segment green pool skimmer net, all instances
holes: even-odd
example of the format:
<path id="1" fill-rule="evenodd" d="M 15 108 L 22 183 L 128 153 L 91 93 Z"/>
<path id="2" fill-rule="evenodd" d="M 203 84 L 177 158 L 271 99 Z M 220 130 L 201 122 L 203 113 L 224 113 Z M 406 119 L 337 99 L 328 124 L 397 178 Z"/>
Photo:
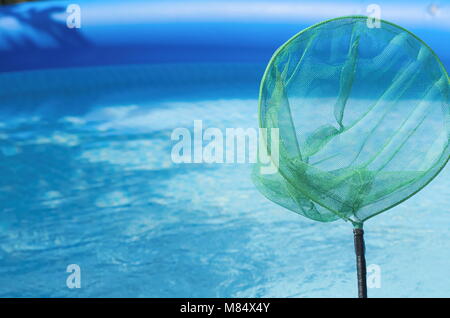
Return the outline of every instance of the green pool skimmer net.
<path id="1" fill-rule="evenodd" d="M 436 54 L 419 38 L 403 28 L 381 19 L 379 27 L 369 27 L 366 16 L 350 16 L 329 20 L 307 28 L 290 39 L 275 52 L 266 69 L 261 83 L 259 99 L 259 126 L 268 133 L 257 149 L 265 153 L 276 168 L 274 173 L 265 172 L 262 161 L 254 166 L 252 178 L 259 191 L 270 200 L 294 212 L 316 221 L 329 222 L 341 219 L 353 224 L 359 297 L 367 297 L 365 252 L 363 224 L 367 220 L 399 204 L 425 187 L 443 168 L 449 159 L 450 115 L 449 93 L 450 85 L 448 74 Z M 276 128 L 279 138 L 271 140 L 269 130 Z"/>

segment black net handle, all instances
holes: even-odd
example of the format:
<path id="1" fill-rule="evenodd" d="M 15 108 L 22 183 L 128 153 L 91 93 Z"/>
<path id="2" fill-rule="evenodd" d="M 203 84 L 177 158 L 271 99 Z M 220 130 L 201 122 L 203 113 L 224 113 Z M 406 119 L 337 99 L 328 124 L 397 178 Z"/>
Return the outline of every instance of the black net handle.
<path id="1" fill-rule="evenodd" d="M 365 250 L 364 237 L 364 233 L 363 229 L 359 228 L 354 228 L 353 233 L 354 231 L 354 241 L 356 257 L 357 274 L 358 284 L 358 298 L 367 298 L 367 284 L 366 275 L 367 277 L 366 269 Z"/>

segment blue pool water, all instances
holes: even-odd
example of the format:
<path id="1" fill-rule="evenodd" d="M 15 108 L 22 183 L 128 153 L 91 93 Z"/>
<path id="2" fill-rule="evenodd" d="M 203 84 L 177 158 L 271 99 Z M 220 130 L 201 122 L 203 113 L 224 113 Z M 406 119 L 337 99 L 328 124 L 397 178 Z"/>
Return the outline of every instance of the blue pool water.
<path id="1" fill-rule="evenodd" d="M 152 65 L 85 68 L 0 74 L 2 105 L 0 111 L 0 297 L 355 297 L 356 289 L 352 226 L 342 221 L 325 224 L 311 221 L 273 204 L 256 191 L 249 178 L 251 166 L 247 164 L 174 164 L 169 156 L 174 142 L 169 138 L 173 129 L 181 126 L 192 130 L 194 120 L 201 119 L 206 127 L 256 127 L 258 81 L 263 71 L 264 65 L 212 64 Z M 447 166 L 424 190 L 402 204 L 368 221 L 366 227 L 367 264 L 378 264 L 381 269 L 381 288 L 369 288 L 369 297 L 450 297 L 450 172 Z M 69 289 L 66 285 L 68 264 L 78 264 L 81 269 L 81 289 Z"/>

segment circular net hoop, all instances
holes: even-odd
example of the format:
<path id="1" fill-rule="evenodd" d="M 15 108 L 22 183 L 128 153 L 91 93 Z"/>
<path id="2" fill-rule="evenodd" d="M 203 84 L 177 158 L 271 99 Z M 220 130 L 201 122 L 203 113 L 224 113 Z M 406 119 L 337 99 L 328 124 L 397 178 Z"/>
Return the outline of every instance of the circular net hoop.
<path id="1" fill-rule="evenodd" d="M 357 224 L 402 202 L 427 185 L 445 165 L 449 158 L 450 115 L 449 92 L 450 81 L 444 67 L 435 54 L 425 43 L 405 29 L 382 20 L 379 28 L 368 28 L 367 17 L 354 16 L 329 20 L 306 29 L 293 37 L 276 51 L 268 65 L 261 83 L 259 101 L 259 122 L 261 128 L 267 128 L 267 136 L 257 150 L 269 154 L 277 172 L 269 173 L 262 171 L 262 161 L 255 165 L 253 172 L 254 183 L 262 194 L 276 203 L 313 220 L 328 222 L 341 218 Z M 271 128 L 278 128 L 279 140 L 271 140 Z"/>

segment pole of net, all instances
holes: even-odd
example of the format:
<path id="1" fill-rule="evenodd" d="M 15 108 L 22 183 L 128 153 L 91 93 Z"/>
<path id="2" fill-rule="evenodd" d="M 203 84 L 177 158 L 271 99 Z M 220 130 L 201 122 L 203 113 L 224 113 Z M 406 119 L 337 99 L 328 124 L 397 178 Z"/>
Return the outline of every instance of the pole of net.
<path id="1" fill-rule="evenodd" d="M 367 276 L 366 269 L 365 251 L 364 236 L 364 232 L 362 228 L 354 228 L 353 233 L 354 231 L 354 242 L 356 257 L 357 274 L 358 290 L 358 298 L 367 298 L 367 285 L 366 274 Z"/>

